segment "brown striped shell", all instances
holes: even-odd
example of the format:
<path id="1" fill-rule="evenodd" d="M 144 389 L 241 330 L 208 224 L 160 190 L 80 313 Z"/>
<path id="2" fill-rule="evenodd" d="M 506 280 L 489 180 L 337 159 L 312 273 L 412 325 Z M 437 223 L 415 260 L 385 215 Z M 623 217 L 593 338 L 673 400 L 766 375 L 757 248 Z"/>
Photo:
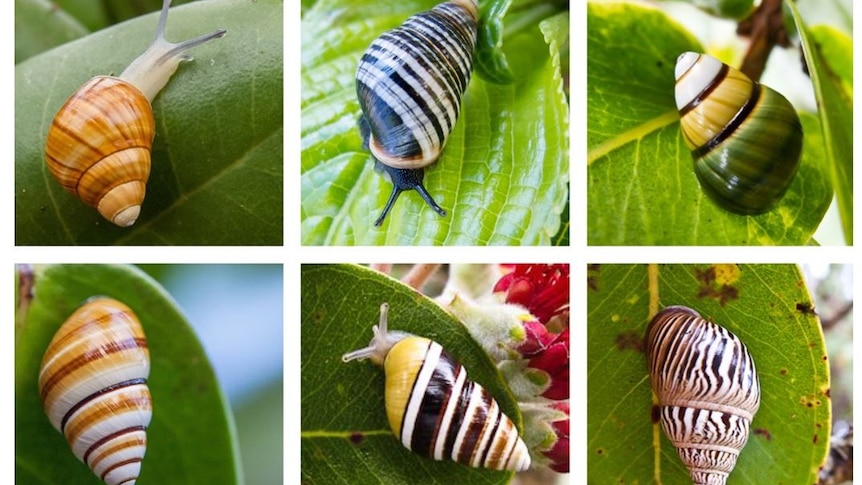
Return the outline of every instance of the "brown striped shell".
<path id="1" fill-rule="evenodd" d="M 147 383 L 150 365 L 147 343 L 139 320 L 126 305 L 107 297 L 97 297 L 89 300 L 71 315 L 55 334 L 44 355 L 39 374 L 39 391 L 44 409 L 52 425 L 63 434 L 76 457 L 87 465 L 98 477 L 109 485 L 134 484 L 139 474 L 147 443 L 146 430 L 152 415 L 152 402 Z"/>
<path id="2" fill-rule="evenodd" d="M 724 484 L 735 465 L 740 452 L 748 440 L 751 422 L 760 405 L 760 386 L 753 359 L 744 344 L 730 331 L 701 317 L 695 310 L 680 306 L 670 306 L 656 314 L 649 325 L 646 336 L 646 349 L 651 386 L 659 401 L 661 426 L 665 434 L 674 444 L 680 457 L 687 467 L 695 484 Z"/>
<path id="3" fill-rule="evenodd" d="M 144 197 L 151 166 L 150 154 L 155 131 L 155 123 L 150 103 L 140 90 L 125 80 L 115 77 L 99 76 L 91 79 L 70 97 L 59 111 L 51 124 L 46 142 L 46 159 L 49 170 L 62 187 L 99 211 L 102 216 L 121 227 L 130 226 L 137 220 Z"/>
<path id="4" fill-rule="evenodd" d="M 388 303 L 381 304 L 379 324 L 373 327 L 374 337 L 369 346 L 342 355 L 343 362 L 368 359 L 384 368 L 386 376 L 385 401 L 388 420 L 393 432 L 407 449 L 435 460 L 451 460 L 470 466 L 501 470 L 523 471 L 530 467 L 531 459 L 527 446 L 520 437 L 514 424 L 487 390 L 468 378 L 466 369 L 444 350 L 438 342 L 401 332 L 391 332 L 387 330 Z"/>
<path id="5" fill-rule="evenodd" d="M 46 141 L 46 162 L 49 170 L 63 188 L 98 210 L 101 215 L 118 226 L 127 227 L 133 225 L 139 216 L 151 167 L 151 151 L 155 130 L 155 126 L 151 103 L 160 90 L 165 86 L 181 61 L 192 60 L 185 51 L 212 39 L 222 37 L 227 31 L 220 30 L 177 44 L 166 41 L 164 37 L 167 15 L 171 0 L 164 0 L 155 38 L 149 48 L 129 65 L 118 77 L 98 76 L 88 81 L 72 95 L 58 112 L 49 128 Z"/>

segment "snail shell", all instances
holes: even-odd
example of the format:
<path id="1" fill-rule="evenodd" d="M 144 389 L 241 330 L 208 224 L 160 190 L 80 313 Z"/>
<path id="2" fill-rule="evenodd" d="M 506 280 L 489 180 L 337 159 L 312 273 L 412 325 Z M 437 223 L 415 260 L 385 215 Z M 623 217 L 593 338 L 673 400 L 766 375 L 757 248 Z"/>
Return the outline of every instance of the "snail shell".
<path id="1" fill-rule="evenodd" d="M 357 94 L 363 114 L 360 125 L 364 140 L 376 161 L 375 167 L 388 175 L 393 184 L 393 191 L 375 226 L 380 226 L 402 191 L 415 190 L 441 217 L 446 213 L 433 199 L 423 185 L 424 168 L 438 160 L 459 115 L 461 98 L 467 87 L 472 71 L 473 54 L 476 45 L 478 16 L 476 0 L 452 0 L 440 4 L 428 11 L 412 16 L 399 27 L 385 33 L 375 40 L 361 58 L 356 75 Z"/>
<path id="2" fill-rule="evenodd" d="M 227 31 L 221 30 L 177 44 L 166 42 L 164 35 L 170 0 L 164 0 L 156 36 L 150 47 L 129 66 L 119 77 L 99 76 L 93 78 L 72 94 L 58 112 L 49 128 L 46 141 L 46 162 L 49 170 L 62 187 L 89 205 L 97 209 L 104 218 L 121 227 L 132 226 L 139 216 L 151 167 L 150 155 L 155 129 L 151 102 L 176 70 L 180 61 L 191 60 L 185 51 L 212 39 L 222 37 Z"/>
<path id="3" fill-rule="evenodd" d="M 676 103 L 680 113 L 682 133 L 695 161 L 695 173 L 707 195 L 720 206 L 729 211 L 745 215 L 764 213 L 774 207 L 786 193 L 797 171 L 801 155 L 803 133 L 799 117 L 790 102 L 776 91 L 753 81 L 744 74 L 708 55 L 686 52 L 679 56 L 676 66 Z"/>
<path id="4" fill-rule="evenodd" d="M 754 362 L 745 345 L 727 329 L 704 319 L 695 310 L 680 306 L 671 306 L 656 314 L 647 328 L 646 349 L 651 386 L 659 401 L 661 426 L 665 434 L 674 444 L 680 457 L 687 467 L 695 484 L 724 484 L 736 463 L 739 453 L 748 440 L 751 421 L 760 404 L 760 386 Z"/>
<path id="5" fill-rule="evenodd" d="M 127 306 L 111 298 L 97 297 L 86 302 L 57 331 L 45 352 L 39 373 L 39 390 L 44 409 L 52 425 L 63 434 L 76 457 L 90 467 L 94 474 L 109 485 L 134 484 L 140 473 L 141 463 L 146 450 L 146 430 L 152 416 L 152 403 L 147 381 L 150 367 L 149 352 L 140 322 Z"/>
<path id="6" fill-rule="evenodd" d="M 379 325 L 373 327 L 374 337 L 368 347 L 349 352 L 342 357 L 343 361 L 370 359 L 376 364 L 383 366 L 386 376 L 385 400 L 387 415 L 392 431 L 407 449 L 436 460 L 452 460 L 469 466 L 503 470 L 523 471 L 529 468 L 531 461 L 528 450 L 512 421 L 503 413 L 495 399 L 480 385 L 468 379 L 466 369 L 456 361 L 436 342 L 402 332 L 387 332 L 388 303 L 381 304 Z"/>

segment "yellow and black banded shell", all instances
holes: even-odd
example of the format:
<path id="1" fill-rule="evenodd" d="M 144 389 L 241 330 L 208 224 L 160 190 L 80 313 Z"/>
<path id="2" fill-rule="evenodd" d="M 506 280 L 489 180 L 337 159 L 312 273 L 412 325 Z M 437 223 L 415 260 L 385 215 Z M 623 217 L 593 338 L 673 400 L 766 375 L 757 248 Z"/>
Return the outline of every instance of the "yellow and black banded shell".
<path id="1" fill-rule="evenodd" d="M 363 114 L 360 125 L 366 143 L 376 161 L 376 168 L 386 172 L 393 184 L 393 191 L 376 225 L 380 225 L 402 191 L 415 190 L 440 216 L 446 213 L 434 200 L 423 186 L 424 168 L 437 161 L 459 116 L 461 99 L 470 79 L 477 36 L 478 14 L 476 0 L 451 0 L 407 19 L 404 24 L 383 34 L 373 41 L 360 60 L 356 75 L 357 94 Z"/>
<path id="2" fill-rule="evenodd" d="M 152 416 L 152 401 L 147 382 L 150 366 L 148 347 L 141 325 L 134 313 L 125 305 L 111 298 L 99 297 L 90 300 L 73 313 L 55 334 L 44 355 L 39 373 L 39 391 L 44 409 L 52 425 L 64 435 L 75 456 L 89 467 L 94 474 L 109 485 L 133 485 L 139 475 L 147 444 L 146 431 Z"/>
<path id="3" fill-rule="evenodd" d="M 659 401 L 661 426 L 666 436 L 671 440 L 688 469 L 694 484 L 724 484 L 735 465 L 740 452 L 747 442 L 752 419 L 760 404 L 760 385 L 754 362 L 745 345 L 730 331 L 701 317 L 695 310 L 681 306 L 670 306 L 656 314 L 648 326 L 646 337 L 646 349 L 651 386 Z"/>
<path id="4" fill-rule="evenodd" d="M 682 133 L 694 159 L 696 175 L 708 196 L 726 210 L 743 215 L 761 214 L 773 208 L 786 193 L 797 171 L 801 155 L 803 134 L 800 120 L 793 106 L 781 94 L 770 88 L 753 81 L 741 72 L 708 55 L 686 52 L 679 56 L 675 70 L 676 81 L 675 96 L 681 119 Z"/>
<path id="5" fill-rule="evenodd" d="M 88 81 L 69 97 L 56 115 L 48 130 L 45 149 L 48 169 L 63 188 L 97 210 L 104 218 L 121 227 L 130 227 L 139 217 L 151 168 L 151 151 L 155 130 L 155 124 L 151 103 L 176 70 L 180 62 L 190 60 L 187 50 L 210 40 L 224 36 L 226 31 L 220 30 L 176 44 L 166 41 L 164 34 L 171 0 L 164 0 L 155 38 L 149 47 L 118 76 L 96 76 Z"/>
<path id="6" fill-rule="evenodd" d="M 368 347 L 344 354 L 342 361 L 369 359 L 384 367 L 386 378 L 385 401 L 388 420 L 393 432 L 407 449 L 436 460 L 452 460 L 470 466 L 501 470 L 523 471 L 529 468 L 531 461 L 528 450 L 512 421 L 503 413 L 495 399 L 480 385 L 468 379 L 466 369 L 456 361 L 437 342 L 401 332 L 387 332 L 388 305 L 384 303 L 381 307 L 379 325 L 373 327 L 374 337 Z"/>

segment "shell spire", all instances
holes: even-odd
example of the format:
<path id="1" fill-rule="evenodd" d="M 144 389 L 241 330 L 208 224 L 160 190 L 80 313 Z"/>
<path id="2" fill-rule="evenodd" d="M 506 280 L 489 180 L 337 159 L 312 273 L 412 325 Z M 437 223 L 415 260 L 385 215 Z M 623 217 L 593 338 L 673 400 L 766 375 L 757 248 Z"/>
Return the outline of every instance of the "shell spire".
<path id="1" fill-rule="evenodd" d="M 760 405 L 760 386 L 753 359 L 744 344 L 730 331 L 701 317 L 695 310 L 681 306 L 670 306 L 655 315 L 648 327 L 646 337 L 647 357 L 651 386 L 659 401 L 661 428 L 676 448 L 680 457 L 687 467 L 695 484 L 723 484 L 735 466 L 739 453 L 747 442 L 752 420 Z"/>
<path id="2" fill-rule="evenodd" d="M 109 485 L 134 484 L 139 475 L 147 444 L 146 431 L 152 416 L 152 401 L 147 382 L 150 368 L 149 351 L 141 325 L 134 313 L 126 305 L 107 297 L 98 297 L 89 300 L 71 315 L 58 330 L 45 351 L 39 374 L 39 391 L 46 415 L 54 428 L 64 435 L 75 456 L 89 467 L 95 475 Z"/>

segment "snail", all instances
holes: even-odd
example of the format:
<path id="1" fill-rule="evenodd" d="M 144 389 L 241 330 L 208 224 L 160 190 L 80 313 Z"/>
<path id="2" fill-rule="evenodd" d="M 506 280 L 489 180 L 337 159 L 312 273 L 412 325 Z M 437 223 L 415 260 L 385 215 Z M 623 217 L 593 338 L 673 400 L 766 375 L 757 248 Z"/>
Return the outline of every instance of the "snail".
<path id="1" fill-rule="evenodd" d="M 146 431 L 152 417 L 152 402 L 147 382 L 150 367 L 149 352 L 141 324 L 131 309 L 118 301 L 104 297 L 94 297 L 76 310 L 58 330 L 49 344 L 42 361 L 39 376 L 39 391 L 44 409 L 53 427 L 64 435 L 75 456 L 89 467 L 95 475 L 109 485 L 134 484 L 139 475 L 147 444 Z"/>
<path id="2" fill-rule="evenodd" d="M 703 318 L 695 310 L 680 306 L 670 306 L 655 315 L 648 327 L 646 335 L 646 349 L 651 386 L 659 401 L 661 426 L 666 436 L 672 441 L 695 484 L 724 484 L 735 465 L 740 452 L 748 440 L 751 422 L 760 405 L 760 386 L 753 359 L 744 344 L 728 330 Z"/>
<path id="3" fill-rule="evenodd" d="M 164 0 L 155 38 L 147 50 L 130 64 L 119 76 L 96 76 L 88 81 L 68 98 L 51 123 L 46 140 L 46 162 L 50 172 L 62 187 L 89 205 L 97 209 L 104 218 L 121 227 L 132 226 L 139 216 L 151 167 L 151 150 L 155 129 L 155 123 L 151 103 L 176 70 L 181 61 L 192 60 L 185 51 L 210 40 L 224 36 L 227 31 L 221 30 L 177 44 L 169 43 L 164 37 L 168 10 L 172 0 Z"/>
<path id="4" fill-rule="evenodd" d="M 465 91 L 472 72 L 473 54 L 476 45 L 478 16 L 476 0 L 451 0 L 407 19 L 404 24 L 383 34 L 373 41 L 360 60 L 356 75 L 357 96 L 363 113 L 359 123 L 365 149 L 369 149 L 375 161 L 375 169 L 384 172 L 393 184 L 393 189 L 381 215 L 373 225 L 380 226 L 402 192 L 415 189 L 426 203 L 442 217 L 447 212 L 438 205 L 424 187 L 424 169 L 438 160 L 459 115 L 461 98 Z"/>
<path id="5" fill-rule="evenodd" d="M 777 204 L 787 191 L 797 171 L 801 155 L 803 133 L 799 117 L 790 102 L 775 90 L 755 82 L 739 71 L 708 55 L 686 52 L 679 56 L 675 70 L 676 81 L 675 96 L 681 119 L 681 128 L 685 141 L 693 156 L 695 173 L 706 194 L 721 207 L 736 214 L 751 215 L 767 212 Z"/>
<path id="6" fill-rule="evenodd" d="M 437 342 L 403 332 L 388 332 L 388 304 L 382 303 L 379 324 L 373 327 L 374 337 L 368 346 L 343 355 L 342 361 L 371 359 L 373 363 L 383 366 L 386 376 L 385 400 L 387 415 L 392 431 L 409 450 L 436 460 L 451 460 L 470 466 L 501 470 L 523 471 L 529 468 L 531 461 L 527 448 L 512 421 L 501 410 L 495 399 L 480 385 L 468 379 L 466 369 L 456 361 Z"/>

